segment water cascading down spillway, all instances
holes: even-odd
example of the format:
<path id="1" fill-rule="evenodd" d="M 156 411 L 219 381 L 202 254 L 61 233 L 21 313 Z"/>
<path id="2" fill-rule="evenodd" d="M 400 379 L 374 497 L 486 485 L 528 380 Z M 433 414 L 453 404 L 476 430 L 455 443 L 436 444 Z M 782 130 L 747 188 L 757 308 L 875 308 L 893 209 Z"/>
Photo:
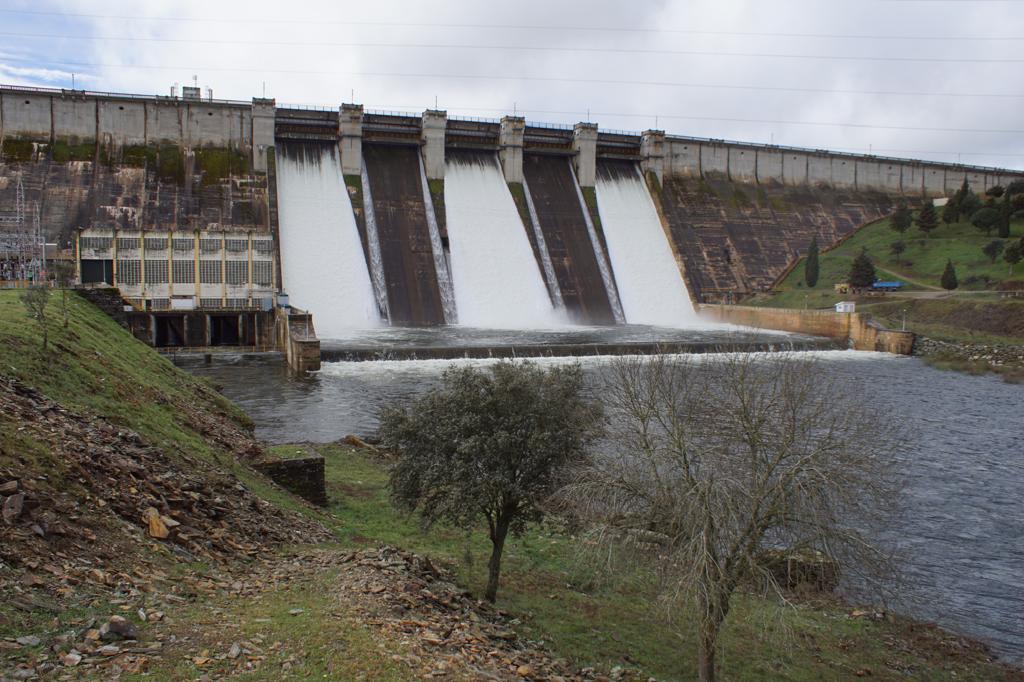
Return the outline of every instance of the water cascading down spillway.
<path id="1" fill-rule="evenodd" d="M 342 173 L 336 144 L 305 142 L 287 142 L 277 146 L 277 180 L 279 203 L 280 245 L 283 289 L 289 294 L 291 305 L 312 312 L 317 335 L 328 338 L 344 335 L 347 330 L 378 326 L 381 320 L 351 204 Z"/>
<path id="2" fill-rule="evenodd" d="M 596 196 L 610 259 L 615 274 L 624 315 L 627 323 L 677 327 L 698 325 L 698 319 L 685 282 L 645 182 L 637 165 L 628 161 L 599 160 L 597 170 Z"/>
<path id="3" fill-rule="evenodd" d="M 460 324 L 473 327 L 515 328 L 548 327 L 559 322 L 517 209 L 495 154 L 486 152 L 448 151 L 445 175 L 445 203 L 447 228 L 451 246 L 451 261 L 454 289 Z"/>

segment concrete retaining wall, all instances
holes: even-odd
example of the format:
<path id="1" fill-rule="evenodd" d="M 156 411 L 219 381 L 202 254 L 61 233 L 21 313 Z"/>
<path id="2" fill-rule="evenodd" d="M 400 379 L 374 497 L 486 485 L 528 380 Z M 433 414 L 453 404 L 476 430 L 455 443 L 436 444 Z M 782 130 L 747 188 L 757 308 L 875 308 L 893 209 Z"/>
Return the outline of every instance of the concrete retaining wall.
<path id="1" fill-rule="evenodd" d="M 252 145 L 252 106 L 245 103 L 217 101 L 194 101 L 164 97 L 142 98 L 56 90 L 44 92 L 0 88 L 0 138 L 28 139 L 38 141 L 64 141 L 75 144 L 96 141 L 115 146 L 150 144 L 177 144 L 184 147 L 224 147 L 249 151 Z"/>
<path id="2" fill-rule="evenodd" d="M 722 174 L 734 181 L 768 184 L 805 185 L 827 185 L 839 189 L 852 189 L 862 191 L 876 191 L 919 197 L 923 192 L 932 197 L 949 195 L 959 188 L 965 177 L 973 190 L 980 193 L 995 185 L 1005 185 L 1016 179 L 1024 179 L 1024 172 L 874 156 L 758 145 L 728 141 L 666 136 L 662 148 L 660 166 L 649 170 L 688 177 L 704 177 L 710 174 Z"/>
<path id="3" fill-rule="evenodd" d="M 727 169 L 730 179 L 734 181 L 754 183 L 758 181 L 758 167 L 757 150 L 754 148 L 745 148 L 728 147 L 728 164 Z"/>
<path id="4" fill-rule="evenodd" d="M 318 506 L 326 506 L 328 502 L 325 484 L 325 462 L 322 456 L 311 456 L 300 458 L 276 461 L 269 460 L 255 464 L 253 467 L 290 492 Z"/>
<path id="5" fill-rule="evenodd" d="M 764 328 L 848 340 L 853 349 L 894 353 L 908 355 L 912 352 L 915 335 L 911 332 L 891 330 L 886 329 L 871 320 L 869 315 L 862 313 L 839 313 L 829 310 L 810 310 L 765 308 L 748 306 L 715 305 L 703 304 L 699 307 L 702 315 L 717 321 L 758 328 Z"/>
<path id="6" fill-rule="evenodd" d="M 782 182 L 787 185 L 803 185 L 808 183 L 808 171 L 809 157 L 805 154 L 787 151 L 782 154 Z M 767 178 L 762 177 L 762 181 Z"/>

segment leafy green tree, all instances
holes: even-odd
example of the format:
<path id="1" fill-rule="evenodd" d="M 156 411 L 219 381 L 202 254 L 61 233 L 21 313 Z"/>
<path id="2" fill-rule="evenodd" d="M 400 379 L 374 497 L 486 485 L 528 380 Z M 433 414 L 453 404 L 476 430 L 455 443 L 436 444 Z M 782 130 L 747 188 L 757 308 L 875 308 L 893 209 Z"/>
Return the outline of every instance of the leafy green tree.
<path id="1" fill-rule="evenodd" d="M 991 231 L 996 225 L 1000 218 L 1000 213 L 996 209 L 989 207 L 983 207 L 972 214 L 969 221 L 976 227 L 984 231 L 987 237 Z"/>
<path id="2" fill-rule="evenodd" d="M 906 244 L 903 240 L 898 240 L 891 243 L 890 249 L 894 256 L 898 265 L 900 262 L 900 257 L 906 249 Z"/>
<path id="3" fill-rule="evenodd" d="M 951 260 L 947 260 L 947 263 L 941 277 L 940 283 L 943 288 L 947 290 L 955 290 L 958 286 L 958 279 L 953 265 Z"/>
<path id="4" fill-rule="evenodd" d="M 1024 180 L 1015 180 L 1008 184 L 1006 190 L 1006 196 L 1012 196 L 1022 194 L 1024 194 Z"/>
<path id="5" fill-rule="evenodd" d="M 917 223 L 918 229 L 922 231 L 926 236 L 938 227 L 938 217 L 934 206 L 930 201 L 926 201 L 919 213 L 917 219 Z"/>
<path id="6" fill-rule="evenodd" d="M 384 447 L 397 456 L 390 473 L 391 496 L 399 506 L 418 513 L 427 525 L 443 520 L 465 528 L 485 518 L 492 546 L 485 597 L 492 602 L 496 600 L 503 549 L 508 533 L 520 534 L 528 524 L 543 519 L 545 499 L 565 483 L 569 468 L 587 462 L 587 447 L 596 436 L 600 421 L 600 408 L 582 398 L 583 376 L 579 366 L 557 367 L 546 370 L 528 362 L 502 362 L 485 371 L 472 367 L 456 367 L 444 372 L 442 385 L 404 407 L 389 407 L 382 411 L 380 433 Z"/>
<path id="7" fill-rule="evenodd" d="M 989 258 L 991 263 L 995 264 L 995 261 L 1004 250 L 1004 242 L 1000 240 L 993 240 L 982 247 L 983 253 Z"/>
<path id="8" fill-rule="evenodd" d="M 1004 250 L 1003 254 L 1003 258 L 1009 265 L 1009 274 L 1012 275 L 1014 266 L 1024 258 L 1024 239 L 1023 239 L 1013 243 Z"/>
<path id="9" fill-rule="evenodd" d="M 959 209 L 962 216 L 971 216 L 984 205 L 975 193 L 968 191 L 966 195 L 961 200 L 959 204 Z"/>
<path id="10" fill-rule="evenodd" d="M 907 231 L 912 224 L 912 214 L 909 208 L 905 203 L 901 202 L 894 211 L 892 215 L 890 224 L 893 230 L 901 234 Z"/>
<path id="11" fill-rule="evenodd" d="M 993 197 L 998 198 L 1004 195 L 1005 191 L 1004 187 L 1000 185 L 996 185 L 986 190 L 986 194 Z"/>
<path id="12" fill-rule="evenodd" d="M 872 261 L 868 254 L 866 249 L 862 249 L 861 253 L 856 256 L 853 261 L 848 276 L 848 280 L 851 287 L 860 289 L 872 286 L 876 279 L 876 272 Z"/>
<path id="13" fill-rule="evenodd" d="M 21 294 L 20 299 L 29 317 L 36 322 L 40 329 L 42 336 L 42 347 L 44 351 L 48 348 L 48 333 L 46 313 L 46 309 L 50 299 L 51 291 L 48 287 L 42 285 L 38 285 L 29 288 Z"/>
<path id="14" fill-rule="evenodd" d="M 805 281 L 808 287 L 812 288 L 816 286 L 820 274 L 819 259 L 819 250 L 816 236 L 813 236 L 809 246 L 805 267 Z"/>

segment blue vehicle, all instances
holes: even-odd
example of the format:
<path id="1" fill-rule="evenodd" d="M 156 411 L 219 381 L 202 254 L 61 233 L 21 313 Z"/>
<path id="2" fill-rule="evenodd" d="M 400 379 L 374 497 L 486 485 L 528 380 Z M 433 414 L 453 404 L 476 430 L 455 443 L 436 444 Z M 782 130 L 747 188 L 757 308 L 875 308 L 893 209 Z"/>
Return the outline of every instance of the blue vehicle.
<path id="1" fill-rule="evenodd" d="M 873 283 L 871 287 L 872 291 L 897 291 L 903 288 L 903 283 L 899 281 L 884 281 L 878 280 Z"/>

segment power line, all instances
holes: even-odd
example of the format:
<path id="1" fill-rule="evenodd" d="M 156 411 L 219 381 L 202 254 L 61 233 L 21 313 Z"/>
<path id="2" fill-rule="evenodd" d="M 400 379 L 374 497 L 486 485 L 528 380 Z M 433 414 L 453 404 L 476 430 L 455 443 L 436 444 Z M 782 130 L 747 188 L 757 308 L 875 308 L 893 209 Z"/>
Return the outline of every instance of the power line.
<path id="1" fill-rule="evenodd" d="M 415 22 L 370 21 L 277 18 L 271 19 L 236 17 L 228 19 L 208 18 L 198 19 L 186 17 L 149 17 L 134 15 L 99 14 L 5 9 L 0 9 L 0 13 L 39 16 L 130 21 L 191 23 L 200 24 L 293 25 L 375 27 L 430 28 L 486 30 L 491 29 L 532 31 L 564 31 L 622 33 L 760 37 L 828 39 L 920 41 L 950 42 L 955 41 L 1023 41 L 1023 36 L 905 35 L 853 34 L 753 31 L 731 31 L 695 29 L 614 27 L 608 26 L 547 25 L 477 23 Z"/>
<path id="2" fill-rule="evenodd" d="M 983 58 L 903 57 L 860 55 L 835 55 L 720 51 L 708 50 L 678 50 L 643 48 L 605 48 L 558 46 L 503 45 L 456 43 L 406 43 L 359 41 L 292 41 L 161 38 L 119 35 L 107 36 L 92 36 L 11 32 L 0 32 L 0 36 L 25 39 L 72 40 L 91 42 L 136 42 L 182 44 L 240 45 L 290 47 L 342 47 L 396 49 L 449 49 L 487 51 L 514 51 L 601 54 L 627 54 L 730 57 L 763 59 L 768 58 L 805 60 L 959 64 L 1013 64 L 1024 63 L 1024 58 Z"/>
<path id="3" fill-rule="evenodd" d="M 969 93 L 838 89 L 742 84 L 729 84 L 623 79 L 491 74 L 428 73 L 406 72 L 340 71 L 244 67 L 161 65 L 78 62 L 47 60 L 46 64 L 55 66 L 72 67 L 177 71 L 210 72 L 269 73 L 289 75 L 334 76 L 382 78 L 438 79 L 569 83 L 595 85 L 618 85 L 699 89 L 740 90 L 768 92 L 789 92 L 815 94 L 888 96 L 970 98 L 1024 99 L 1024 94 L 998 93 Z M 40 64 L 45 60 L 0 57 L 0 61 L 35 64 Z"/>

